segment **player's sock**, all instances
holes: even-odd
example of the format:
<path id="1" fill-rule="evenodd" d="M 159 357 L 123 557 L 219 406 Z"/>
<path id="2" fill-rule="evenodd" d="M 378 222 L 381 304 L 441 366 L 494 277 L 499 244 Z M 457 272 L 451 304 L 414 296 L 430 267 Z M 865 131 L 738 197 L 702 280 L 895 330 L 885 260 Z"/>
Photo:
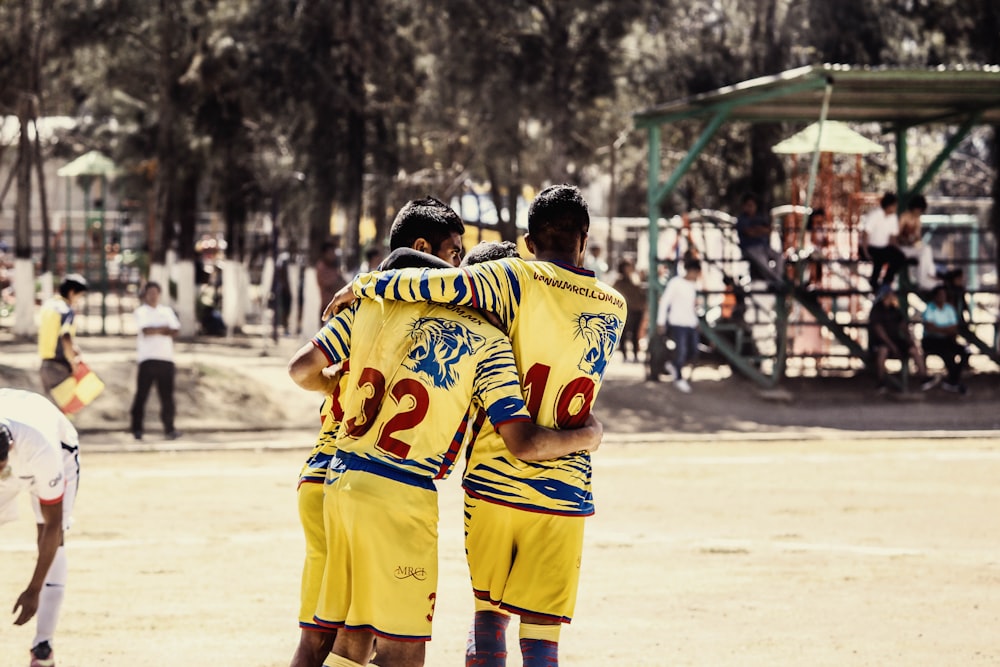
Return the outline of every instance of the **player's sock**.
<path id="1" fill-rule="evenodd" d="M 519 628 L 519 640 L 523 662 L 523 667 L 558 667 L 558 640 L 561 628 L 560 624 L 545 625 L 522 623 Z"/>
<path id="2" fill-rule="evenodd" d="M 67 561 L 64 547 L 60 546 L 49 569 L 39 597 L 36 625 L 36 634 L 32 643 L 33 647 L 44 641 L 52 642 L 64 596 L 67 577 Z"/>
<path id="3" fill-rule="evenodd" d="M 326 659 L 324 663 L 325 667 L 363 667 L 363 666 L 345 657 L 334 654 L 330 654 Z"/>
<path id="4" fill-rule="evenodd" d="M 477 610 L 474 617 L 474 640 L 472 648 L 473 653 L 469 653 L 467 648 L 466 663 L 467 667 L 503 667 L 506 663 L 506 631 L 510 616 L 500 611 L 490 610 Z"/>

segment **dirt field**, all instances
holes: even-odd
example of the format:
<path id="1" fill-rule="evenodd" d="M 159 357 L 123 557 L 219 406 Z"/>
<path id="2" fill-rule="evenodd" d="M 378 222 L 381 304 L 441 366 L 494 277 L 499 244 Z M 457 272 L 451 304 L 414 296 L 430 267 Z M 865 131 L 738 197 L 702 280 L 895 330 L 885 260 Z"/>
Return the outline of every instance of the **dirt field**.
<path id="1" fill-rule="evenodd" d="M 1000 484 L 1000 387 L 994 366 L 968 380 L 972 393 L 964 398 L 936 391 L 877 397 L 870 378 L 793 378 L 769 393 L 709 365 L 696 369 L 693 395 L 678 394 L 668 383 L 645 383 L 643 367 L 614 360 L 595 411 L 606 427 L 605 444 L 595 457 L 596 516 L 589 521 L 576 619 L 563 630 L 561 652 L 564 665 L 727 666 L 1000 665 Z M 84 468 L 75 526 L 68 538 L 71 578 L 56 647 L 59 667 L 286 665 L 297 641 L 296 612 L 302 544 L 295 503 L 295 478 L 315 434 L 318 399 L 301 391 L 287 378 L 285 363 L 299 343 L 247 339 L 183 342 L 178 345 L 178 426 L 186 435 L 174 444 L 160 440 L 155 396 L 147 409 L 146 440 L 137 445 L 126 432 L 134 374 L 133 338 L 82 338 L 84 355 L 109 386 L 76 420 L 83 440 Z M 460 666 L 472 608 L 461 537 L 461 494 L 457 477 L 441 484 L 441 579 L 428 667 Z M 24 497 L 21 521 L 0 527 L 0 603 L 10 606 L 29 575 L 34 556 L 34 526 Z M 32 343 L 0 339 L 0 385 L 37 389 L 37 363 Z M 16 628 L 0 623 L 0 667 L 24 665 L 33 628 Z M 520 665 L 514 628 L 508 636 L 512 667 Z"/>
<path id="2" fill-rule="evenodd" d="M 615 665 L 771 666 L 776 665 L 1000 665 L 1000 519 L 1000 439 L 925 440 L 881 439 L 628 443 L 628 438 L 614 438 L 595 455 L 595 490 L 599 511 L 589 522 L 576 620 L 562 632 L 562 662 L 580 667 Z M 267 450 L 311 435 L 310 432 L 186 439 L 185 448 L 250 447 L 245 450 L 88 454 L 74 528 L 69 537 L 71 579 L 56 648 L 60 667 L 214 665 L 278 666 L 287 664 L 296 641 L 297 580 L 302 542 L 295 513 L 294 478 L 303 456 L 301 448 Z M 441 484 L 441 574 L 434 634 L 427 665 L 460 665 L 471 608 L 461 540 L 461 496 L 457 478 Z M 21 521 L 3 527 L 0 600 L 13 601 L 33 562 L 33 528 L 24 502 Z M 0 666 L 23 665 L 33 629 L 7 626 L 0 632 Z M 511 665 L 520 664 L 514 632 L 510 633 Z"/>

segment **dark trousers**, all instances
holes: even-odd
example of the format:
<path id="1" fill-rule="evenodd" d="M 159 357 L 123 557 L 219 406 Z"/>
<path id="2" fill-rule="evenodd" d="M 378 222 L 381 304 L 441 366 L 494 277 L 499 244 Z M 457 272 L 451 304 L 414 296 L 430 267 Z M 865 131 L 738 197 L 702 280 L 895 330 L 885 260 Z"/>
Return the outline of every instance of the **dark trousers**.
<path id="1" fill-rule="evenodd" d="M 628 360 L 628 343 L 631 343 L 633 358 L 638 361 L 639 355 L 639 338 L 640 330 L 644 315 L 644 310 L 628 310 L 625 325 L 622 333 L 621 350 L 624 358 Z"/>
<path id="2" fill-rule="evenodd" d="M 898 271 L 906 265 L 906 257 L 897 246 L 874 247 L 870 246 L 868 250 L 872 261 L 871 283 L 873 291 L 877 291 L 879 285 L 891 285 Z M 887 267 L 884 280 L 879 280 L 883 266 Z"/>
<path id="3" fill-rule="evenodd" d="M 969 355 L 965 348 L 952 338 L 927 336 L 923 339 L 922 344 L 925 356 L 937 355 L 942 359 L 947 369 L 947 382 L 954 385 L 960 383 L 962 371 L 967 368 Z"/>
<path id="4" fill-rule="evenodd" d="M 682 369 L 692 361 L 693 361 L 698 351 L 698 347 L 699 335 L 696 327 L 685 327 L 671 326 L 669 332 L 670 339 L 674 342 L 675 346 L 673 358 L 673 364 L 680 378 Z"/>
<path id="5" fill-rule="evenodd" d="M 166 434 L 174 431 L 174 419 L 175 415 L 174 392 L 175 366 L 173 362 L 161 360 L 144 360 L 138 366 L 137 388 L 131 409 L 131 429 L 133 433 L 142 432 L 145 407 L 151 388 L 155 382 L 161 406 L 160 415 Z"/>

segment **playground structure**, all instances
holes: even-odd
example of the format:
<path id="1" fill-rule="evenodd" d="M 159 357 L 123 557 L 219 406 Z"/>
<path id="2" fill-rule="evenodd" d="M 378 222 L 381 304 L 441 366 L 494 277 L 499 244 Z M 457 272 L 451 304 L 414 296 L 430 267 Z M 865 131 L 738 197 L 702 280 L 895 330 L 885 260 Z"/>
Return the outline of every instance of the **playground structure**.
<path id="1" fill-rule="evenodd" d="M 832 150 L 823 141 L 823 135 L 839 129 L 831 121 L 879 122 L 895 136 L 897 194 L 903 211 L 907 200 L 923 191 L 975 125 L 1000 122 L 1000 67 L 958 70 L 913 70 L 861 69 L 838 65 L 811 66 L 753 80 L 635 113 L 635 125 L 648 136 L 648 246 L 650 274 L 672 269 L 684 248 L 695 252 L 703 261 L 705 312 L 700 327 L 702 335 L 734 369 L 766 388 L 778 384 L 792 365 L 819 373 L 861 370 L 871 365 L 867 342 L 867 313 L 871 303 L 870 269 L 858 253 L 859 223 L 864 212 L 876 205 L 879 194 L 860 192 L 861 152 L 854 152 L 856 163 L 854 174 L 834 171 Z M 661 206 L 725 121 L 754 123 L 815 122 L 811 151 L 803 151 L 803 142 L 789 154 L 811 153 L 805 193 L 793 168 L 792 204 L 771 209 L 774 248 L 783 248 L 787 262 L 784 285 L 775 288 L 753 278 L 737 244 L 733 218 L 721 213 L 692 212 L 666 228 L 669 252 L 663 255 Z M 988 213 L 971 202 L 950 202 L 947 215 L 923 215 L 922 242 L 930 247 L 935 264 L 964 273 L 963 339 L 977 352 L 1000 364 L 998 349 L 997 248 L 995 230 L 988 229 Z M 911 186 L 907 158 L 907 129 L 931 123 L 958 127 L 923 174 Z M 666 180 L 661 182 L 661 126 L 687 120 L 705 121 L 700 135 Z M 922 309 L 923 298 L 907 271 L 899 278 L 900 297 L 910 316 Z M 828 223 L 806 233 L 803 223 L 810 209 L 825 207 Z M 649 308 L 655 313 L 659 282 L 650 279 Z M 906 390 L 907 371 L 904 363 L 898 384 Z M 659 374 L 659 369 L 649 369 L 650 378 Z"/>

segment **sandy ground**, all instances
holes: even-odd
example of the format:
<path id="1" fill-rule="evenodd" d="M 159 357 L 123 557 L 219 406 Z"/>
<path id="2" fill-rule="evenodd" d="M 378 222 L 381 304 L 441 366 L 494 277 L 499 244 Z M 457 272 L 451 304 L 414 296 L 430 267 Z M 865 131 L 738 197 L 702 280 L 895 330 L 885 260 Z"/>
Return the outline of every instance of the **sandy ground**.
<path id="1" fill-rule="evenodd" d="M 772 442 L 609 444 L 596 454 L 595 491 L 600 511 L 589 521 L 576 619 L 562 632 L 562 663 L 568 665 L 740 665 L 1000 665 L 1000 602 L 999 439 L 911 440 L 881 438 Z M 299 448 L 268 449 L 297 440 L 292 433 L 238 439 L 245 450 L 89 454 L 75 524 L 69 538 L 71 579 L 56 648 L 60 667 L 242 664 L 268 667 L 287 664 L 296 641 L 297 578 L 302 544 L 295 513 L 294 476 L 303 456 Z M 461 540 L 461 496 L 457 478 L 441 484 L 441 574 L 434 637 L 428 648 L 427 665 L 460 665 L 471 606 Z M 3 527 L 0 600 L 13 600 L 33 561 L 33 525 L 23 520 Z M 23 665 L 32 629 L 6 626 L 0 634 L 0 665 Z M 512 665 L 521 664 L 511 631 Z M 190 439 L 187 448 L 219 444 Z"/>
<path id="2" fill-rule="evenodd" d="M 562 632 L 563 665 L 769 665 L 1000 665 L 1000 519 L 1000 409 L 1000 383 L 991 371 L 970 378 L 971 395 L 961 398 L 935 390 L 926 394 L 875 396 L 870 378 L 789 379 L 778 392 L 764 392 L 709 365 L 696 369 L 694 394 L 682 396 L 668 384 L 646 383 L 642 367 L 615 359 L 596 412 L 606 425 L 606 443 L 595 456 L 597 515 L 589 521 L 576 619 Z M 285 666 L 298 638 L 295 622 L 302 543 L 295 506 L 295 476 L 311 444 L 318 400 L 292 386 L 283 367 L 298 342 L 256 339 L 179 343 L 178 425 L 187 435 L 173 444 L 158 436 L 155 396 L 149 404 L 146 441 L 135 444 L 126 432 L 134 369 L 131 338 L 83 338 L 84 355 L 108 383 L 106 393 L 78 417 L 85 459 L 75 526 L 69 537 L 71 581 L 56 645 L 59 667 L 201 665 Z M 441 574 L 434 637 L 428 648 L 428 666 L 461 665 L 471 606 L 461 535 L 461 494 L 457 478 L 441 484 Z M 0 527 L 5 576 L 0 577 L 0 603 L 12 604 L 34 561 L 34 527 L 24 498 L 21 521 Z M 0 340 L 0 385 L 36 388 L 35 363 L 31 344 Z M 33 628 L 16 628 L 0 624 L 0 667 L 24 665 Z M 508 635 L 512 666 L 520 665 L 514 630 Z"/>

